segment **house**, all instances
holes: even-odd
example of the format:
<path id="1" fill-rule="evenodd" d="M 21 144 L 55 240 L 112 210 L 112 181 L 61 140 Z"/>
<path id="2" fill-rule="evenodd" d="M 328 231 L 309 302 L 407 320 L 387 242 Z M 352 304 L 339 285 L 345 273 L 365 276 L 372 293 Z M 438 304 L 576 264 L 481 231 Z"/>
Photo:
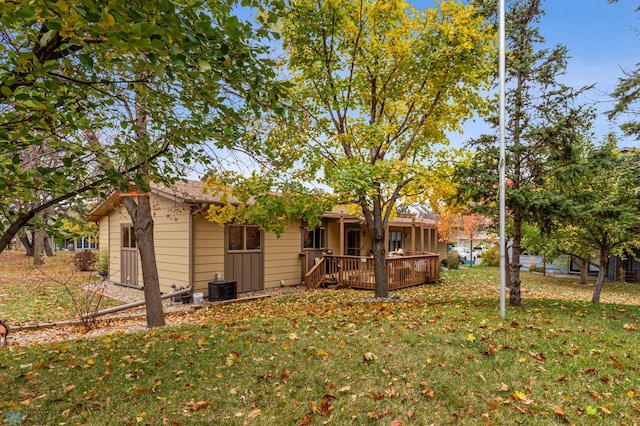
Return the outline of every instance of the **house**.
<path id="1" fill-rule="evenodd" d="M 219 196 L 202 193 L 203 183 L 198 181 L 179 181 L 170 187 L 160 184 L 152 184 L 150 194 L 154 223 L 154 240 L 161 291 L 166 294 L 172 291 L 172 285 L 179 287 L 193 287 L 193 291 L 208 294 L 208 283 L 219 277 L 237 282 L 237 292 L 240 293 L 302 283 L 317 259 L 323 258 L 328 249 L 337 254 L 354 257 L 367 257 L 371 248 L 371 238 L 362 219 L 349 215 L 343 210 L 325 213 L 321 227 L 308 230 L 301 221 L 293 222 L 279 238 L 274 234 L 264 231 L 257 226 L 240 224 L 227 224 L 223 226 L 206 219 L 208 206 L 221 203 Z M 108 281 L 143 286 L 140 261 L 131 220 L 121 201 L 122 194 L 114 193 L 92 211 L 88 220 L 98 223 L 100 247 L 109 251 Z M 435 221 L 400 215 L 390 224 L 388 242 L 390 250 L 438 250 Z M 229 202 L 238 202 L 230 197 Z"/>

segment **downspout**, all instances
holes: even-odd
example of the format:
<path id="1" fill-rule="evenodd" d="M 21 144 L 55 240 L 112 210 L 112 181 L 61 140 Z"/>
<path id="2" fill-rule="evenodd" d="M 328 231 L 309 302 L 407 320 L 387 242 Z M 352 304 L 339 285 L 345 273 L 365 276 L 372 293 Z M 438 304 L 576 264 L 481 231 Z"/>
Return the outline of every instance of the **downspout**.
<path id="1" fill-rule="evenodd" d="M 107 276 L 110 281 L 113 281 L 111 277 L 111 224 L 111 214 L 107 215 L 107 254 L 108 252 Z"/>
<path id="2" fill-rule="evenodd" d="M 194 280 L 194 228 L 193 224 L 194 210 L 192 205 L 189 210 L 188 233 L 189 237 L 188 252 L 188 260 L 189 264 L 188 273 L 188 282 L 190 287 L 195 289 Z"/>

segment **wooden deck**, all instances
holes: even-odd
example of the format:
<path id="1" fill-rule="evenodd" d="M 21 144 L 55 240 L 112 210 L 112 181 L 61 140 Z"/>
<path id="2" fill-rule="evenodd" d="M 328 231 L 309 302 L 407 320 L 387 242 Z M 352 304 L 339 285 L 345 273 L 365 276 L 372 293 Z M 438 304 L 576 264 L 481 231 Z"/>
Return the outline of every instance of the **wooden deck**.
<path id="1" fill-rule="evenodd" d="M 305 275 L 305 285 L 309 288 L 316 288 L 324 282 L 330 282 L 358 289 L 375 289 L 374 266 L 373 257 L 324 255 L 320 262 Z M 431 253 L 422 253 L 386 258 L 387 275 L 389 279 L 389 290 L 394 290 L 439 280 L 439 255 Z"/>

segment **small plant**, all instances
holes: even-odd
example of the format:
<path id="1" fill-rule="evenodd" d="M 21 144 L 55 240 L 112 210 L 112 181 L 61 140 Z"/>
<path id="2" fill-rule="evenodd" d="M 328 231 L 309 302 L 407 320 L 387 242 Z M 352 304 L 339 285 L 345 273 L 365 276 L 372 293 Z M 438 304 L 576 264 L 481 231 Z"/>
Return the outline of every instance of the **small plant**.
<path id="1" fill-rule="evenodd" d="M 481 258 L 484 265 L 492 267 L 496 267 L 500 266 L 500 253 L 498 247 L 493 247 L 481 253 Z"/>
<path id="2" fill-rule="evenodd" d="M 106 277 L 108 273 L 109 259 L 109 254 L 108 250 L 104 248 L 100 250 L 96 266 L 97 271 L 102 277 Z"/>
<path id="3" fill-rule="evenodd" d="M 96 263 L 96 258 L 97 256 L 95 251 L 79 251 L 74 254 L 73 259 L 73 263 L 78 271 L 86 272 L 94 270 Z"/>
<path id="4" fill-rule="evenodd" d="M 457 269 L 459 268 L 460 260 L 460 254 L 454 251 L 449 254 L 447 258 L 442 260 L 442 266 L 443 266 L 448 269 Z"/>
<path id="5" fill-rule="evenodd" d="M 82 289 L 84 290 L 80 295 L 76 295 L 72 289 L 74 280 L 74 272 L 73 268 L 66 267 L 66 275 L 60 271 L 56 274 L 47 273 L 44 269 L 39 268 L 40 273 L 52 281 L 62 285 L 70 298 L 74 309 L 79 320 L 87 331 L 91 330 L 95 326 L 100 305 L 104 297 L 105 282 L 101 282 L 85 284 Z M 85 256 L 79 257 L 80 254 L 88 253 L 93 256 L 93 260 L 92 265 L 95 264 L 95 252 L 84 251 L 76 253 L 72 260 L 77 269 L 82 270 L 78 264 L 78 258 L 85 259 Z"/>

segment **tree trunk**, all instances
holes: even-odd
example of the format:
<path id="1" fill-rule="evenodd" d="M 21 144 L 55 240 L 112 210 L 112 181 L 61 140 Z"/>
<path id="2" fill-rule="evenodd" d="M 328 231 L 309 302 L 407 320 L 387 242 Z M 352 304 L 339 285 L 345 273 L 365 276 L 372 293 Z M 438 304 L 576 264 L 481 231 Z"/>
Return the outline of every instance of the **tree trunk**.
<path id="1" fill-rule="evenodd" d="M 27 256 L 33 256 L 34 253 L 32 241 L 29 240 L 27 236 L 20 236 L 19 238 L 25 250 Z"/>
<path id="2" fill-rule="evenodd" d="M 505 251 L 505 273 L 506 287 L 510 289 L 511 285 L 511 272 L 510 259 L 508 251 L 509 244 L 507 239 L 507 241 L 505 241 L 504 253 Z"/>
<path id="3" fill-rule="evenodd" d="M 589 282 L 587 281 L 588 275 L 588 267 L 589 265 L 588 260 L 580 259 L 581 264 L 580 265 L 580 284 L 586 284 Z"/>
<path id="4" fill-rule="evenodd" d="M 513 221 L 513 238 L 512 249 L 511 270 L 510 303 L 511 306 L 521 306 L 521 295 L 520 262 L 521 240 L 522 235 L 521 231 L 522 221 L 522 217 L 518 214 L 514 214 Z"/>
<path id="5" fill-rule="evenodd" d="M 384 232 L 382 235 L 382 240 L 375 239 L 374 244 L 374 270 L 376 287 L 375 285 L 375 297 L 384 298 L 388 297 L 388 278 L 386 264 L 386 254 L 384 244 Z"/>
<path id="6" fill-rule="evenodd" d="M 387 298 L 389 293 L 389 278 L 387 272 L 385 239 L 386 235 L 387 219 L 383 218 L 383 209 L 379 198 L 373 200 L 373 208 L 371 209 L 366 199 L 361 198 L 359 203 L 361 207 L 370 233 L 372 238 L 373 251 L 375 289 L 375 297 L 382 298 Z"/>
<path id="7" fill-rule="evenodd" d="M 472 267 L 474 263 L 475 256 L 474 255 L 473 244 L 473 240 L 474 239 L 470 238 L 470 267 Z"/>
<path id="8" fill-rule="evenodd" d="M 154 241 L 154 224 L 152 216 L 151 205 L 150 200 L 148 196 L 139 196 L 136 203 L 132 197 L 123 197 L 122 200 L 132 220 L 136 235 L 137 245 L 140 256 L 144 286 L 143 289 L 145 300 L 147 323 L 147 328 L 161 327 L 165 325 L 165 321 L 161 296 L 159 280 L 156 261 Z"/>
<path id="9" fill-rule="evenodd" d="M 44 240 L 45 235 L 43 226 L 44 212 L 40 212 L 36 214 L 36 223 L 34 227 L 33 236 L 33 266 L 40 266 L 44 264 Z"/>
<path id="10" fill-rule="evenodd" d="M 594 291 L 591 302 L 596 303 L 600 303 L 600 295 L 603 287 L 604 279 L 607 273 L 608 266 L 609 260 L 609 253 L 603 253 L 601 250 L 600 256 L 599 267 L 599 271 L 597 279 L 594 287 Z"/>
<path id="11" fill-rule="evenodd" d="M 47 257 L 53 257 L 54 255 L 52 248 L 51 238 L 49 236 L 45 235 L 44 242 L 44 250 Z"/>

